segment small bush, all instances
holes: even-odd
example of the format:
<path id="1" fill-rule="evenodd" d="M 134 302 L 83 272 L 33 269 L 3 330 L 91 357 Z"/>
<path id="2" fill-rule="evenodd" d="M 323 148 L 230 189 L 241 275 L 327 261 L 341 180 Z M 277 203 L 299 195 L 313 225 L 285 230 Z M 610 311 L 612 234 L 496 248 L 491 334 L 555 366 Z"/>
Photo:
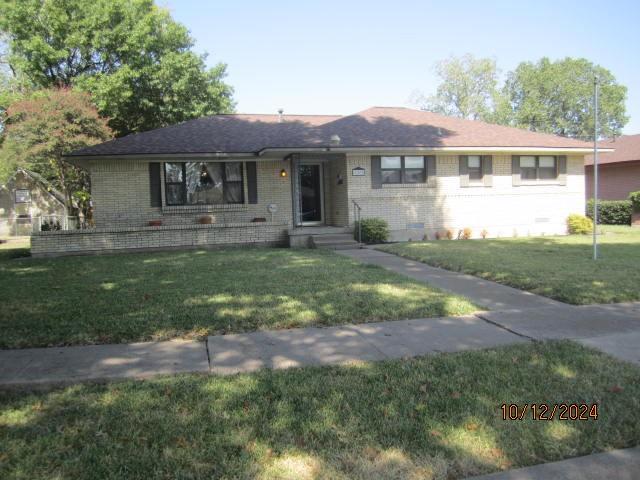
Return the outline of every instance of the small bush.
<path id="1" fill-rule="evenodd" d="M 489 232 L 485 229 L 483 229 L 480 233 L 482 239 L 486 239 L 486 236 L 487 238 Z"/>
<path id="2" fill-rule="evenodd" d="M 467 227 L 462 230 L 462 238 L 463 240 L 467 240 L 471 239 L 472 235 L 472 229 Z"/>
<path id="3" fill-rule="evenodd" d="M 452 240 L 453 238 L 453 230 L 449 229 L 447 229 L 445 233 L 446 237 L 448 240 Z"/>
<path id="4" fill-rule="evenodd" d="M 632 204 L 632 200 L 598 200 L 598 224 L 613 225 L 631 225 Z M 587 202 L 587 209 L 586 216 L 593 220 L 594 200 L 592 199 Z"/>
<path id="5" fill-rule="evenodd" d="M 640 191 L 635 191 L 637 192 L 633 192 L 629 193 L 628 198 L 632 205 L 632 210 L 639 214 L 640 210 Z"/>
<path id="6" fill-rule="evenodd" d="M 593 221 L 589 218 L 585 216 L 578 214 L 572 214 L 568 216 L 567 221 L 568 230 L 570 234 L 587 234 L 592 233 L 593 229 Z"/>
<path id="7" fill-rule="evenodd" d="M 441 240 L 442 236 L 440 232 L 438 231 L 436 231 L 435 234 L 435 240 Z"/>
<path id="8" fill-rule="evenodd" d="M 384 219 L 378 218 L 368 218 L 366 219 L 362 219 L 360 223 L 362 237 L 362 241 L 369 244 L 382 243 L 387 241 L 389 234 L 388 224 Z M 358 226 L 356 223 L 356 229 L 355 234 L 357 239 L 358 231 Z"/>

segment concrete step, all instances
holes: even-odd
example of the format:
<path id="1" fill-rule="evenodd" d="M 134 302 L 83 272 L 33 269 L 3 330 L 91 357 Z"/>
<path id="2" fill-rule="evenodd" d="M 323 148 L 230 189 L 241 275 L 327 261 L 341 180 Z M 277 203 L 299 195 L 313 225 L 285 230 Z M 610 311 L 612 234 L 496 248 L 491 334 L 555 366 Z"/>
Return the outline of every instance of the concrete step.
<path id="1" fill-rule="evenodd" d="M 351 234 L 328 234 L 326 235 L 313 235 L 311 238 L 312 245 L 317 248 L 340 249 L 348 249 L 357 248 L 359 244 L 353 237 Z"/>

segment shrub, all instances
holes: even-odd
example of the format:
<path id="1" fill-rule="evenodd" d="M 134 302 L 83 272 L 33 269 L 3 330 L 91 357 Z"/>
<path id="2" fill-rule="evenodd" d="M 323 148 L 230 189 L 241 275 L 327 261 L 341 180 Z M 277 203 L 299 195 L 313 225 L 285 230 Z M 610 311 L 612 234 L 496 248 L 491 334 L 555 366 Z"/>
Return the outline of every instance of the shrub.
<path id="1" fill-rule="evenodd" d="M 452 240 L 453 238 L 453 230 L 449 229 L 447 229 L 445 233 L 446 237 L 448 240 Z"/>
<path id="2" fill-rule="evenodd" d="M 462 234 L 462 239 L 467 240 L 471 239 L 472 235 L 472 229 L 467 227 L 463 229 Z"/>
<path id="3" fill-rule="evenodd" d="M 361 219 L 360 225 L 362 237 L 362 241 L 369 244 L 386 242 L 389 235 L 388 223 L 384 219 L 378 218 Z M 358 233 L 358 226 L 356 223 L 356 238 Z"/>
<path id="4" fill-rule="evenodd" d="M 441 240 L 442 236 L 440 232 L 438 231 L 436 231 L 435 236 L 435 240 Z"/>
<path id="5" fill-rule="evenodd" d="M 637 191 L 629 193 L 628 198 L 632 205 L 632 210 L 636 212 L 640 212 L 640 191 Z"/>
<path id="6" fill-rule="evenodd" d="M 598 224 L 617 225 L 631 225 L 632 204 L 632 200 L 598 200 Z M 587 202 L 587 217 L 593 220 L 594 200 L 592 199 Z"/>
<path id="7" fill-rule="evenodd" d="M 593 221 L 589 218 L 585 216 L 578 214 L 572 214 L 568 216 L 567 221 L 568 230 L 570 234 L 590 234 L 593 230 Z"/>
<path id="8" fill-rule="evenodd" d="M 480 234 L 482 238 L 482 239 L 486 239 L 486 236 L 487 238 L 489 232 L 485 229 L 483 229 Z"/>

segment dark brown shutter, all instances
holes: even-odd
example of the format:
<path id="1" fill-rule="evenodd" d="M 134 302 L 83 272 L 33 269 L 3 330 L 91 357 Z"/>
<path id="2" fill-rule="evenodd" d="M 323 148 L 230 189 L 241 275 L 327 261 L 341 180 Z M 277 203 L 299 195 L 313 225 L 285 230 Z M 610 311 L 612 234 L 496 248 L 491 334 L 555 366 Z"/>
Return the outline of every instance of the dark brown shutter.
<path id="1" fill-rule="evenodd" d="M 566 185 L 567 183 L 567 157 L 563 155 L 558 157 L 558 183 L 561 185 Z"/>
<path id="2" fill-rule="evenodd" d="M 433 156 L 427 156 L 425 157 L 427 169 L 427 187 L 436 187 L 437 183 L 436 157 L 437 156 L 431 155 Z"/>
<path id="3" fill-rule="evenodd" d="M 469 186 L 468 162 L 468 155 L 460 155 L 459 158 L 459 166 L 460 186 L 465 187 Z"/>
<path id="4" fill-rule="evenodd" d="M 161 182 L 160 167 L 160 163 L 156 162 L 148 163 L 149 173 L 150 199 L 150 207 L 162 207 Z"/>
<path id="5" fill-rule="evenodd" d="M 255 160 L 250 162 L 245 162 L 247 179 L 248 199 L 249 204 L 258 204 L 257 181 L 257 168 Z"/>
<path id="6" fill-rule="evenodd" d="M 513 156 L 512 157 L 512 185 L 514 186 L 518 186 L 521 184 L 520 165 L 520 157 L 516 155 L 515 155 Z"/>
<path id="7" fill-rule="evenodd" d="M 381 156 L 371 156 L 371 183 L 372 189 L 378 189 L 382 188 L 381 162 Z"/>
<path id="8" fill-rule="evenodd" d="M 483 181 L 484 185 L 489 187 L 493 185 L 493 174 L 492 155 L 486 155 L 482 157 L 481 167 L 482 166 Z"/>

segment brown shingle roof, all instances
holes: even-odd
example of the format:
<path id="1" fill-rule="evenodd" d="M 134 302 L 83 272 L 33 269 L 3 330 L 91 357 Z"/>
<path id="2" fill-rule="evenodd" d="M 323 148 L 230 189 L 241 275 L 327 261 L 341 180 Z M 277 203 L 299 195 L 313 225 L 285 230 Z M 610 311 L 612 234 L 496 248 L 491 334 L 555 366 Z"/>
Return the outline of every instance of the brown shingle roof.
<path id="1" fill-rule="evenodd" d="M 600 142 L 600 146 L 608 148 L 613 148 L 616 150 L 611 153 L 603 153 L 598 155 L 599 164 L 604 164 L 624 162 L 640 161 L 640 134 L 634 135 L 625 135 L 609 141 L 604 142 Z M 585 165 L 593 165 L 593 155 L 585 156 Z"/>
<path id="2" fill-rule="evenodd" d="M 486 123 L 455 118 L 424 111 L 398 107 L 375 107 L 347 116 L 325 115 L 284 115 L 282 123 L 277 115 L 238 114 L 209 116 L 166 127 L 121 138 L 73 152 L 69 156 L 202 153 L 256 153 L 266 149 L 291 148 L 323 148 L 331 146 L 331 137 L 337 134 L 340 138 L 340 148 L 410 147 L 470 147 L 589 148 L 589 144 L 578 140 Z"/>

